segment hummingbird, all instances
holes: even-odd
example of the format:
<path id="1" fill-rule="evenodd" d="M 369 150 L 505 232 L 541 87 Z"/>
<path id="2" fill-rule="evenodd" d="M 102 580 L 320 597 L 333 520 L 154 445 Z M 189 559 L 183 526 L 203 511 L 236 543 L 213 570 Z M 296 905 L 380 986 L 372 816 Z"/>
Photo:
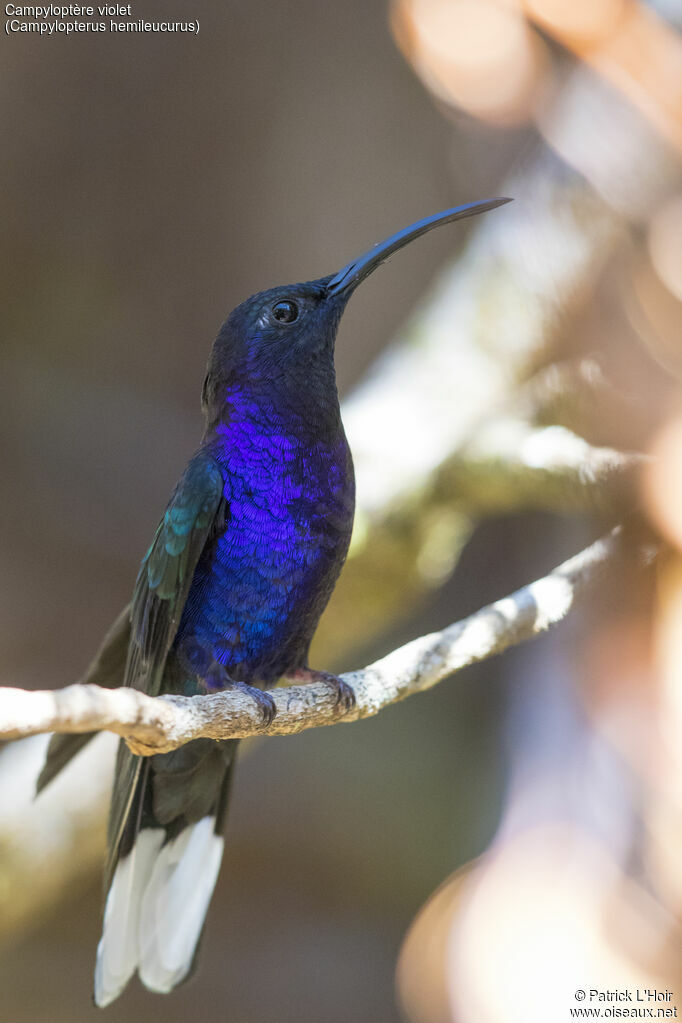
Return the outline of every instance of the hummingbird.
<path id="1" fill-rule="evenodd" d="M 150 694 L 197 695 L 239 687 L 257 702 L 264 724 L 271 722 L 276 706 L 265 690 L 284 678 L 324 681 L 333 690 L 340 715 L 354 704 L 353 690 L 337 676 L 311 669 L 307 660 L 312 637 L 345 561 L 353 525 L 355 494 L 353 463 L 341 419 L 334 364 L 335 337 L 342 314 L 355 288 L 392 254 L 435 227 L 488 211 L 510 200 L 497 198 L 449 209 L 413 223 L 327 277 L 259 292 L 237 306 L 223 323 L 211 350 L 201 394 L 205 428 L 200 444 L 181 475 L 139 569 L 131 602 L 113 623 L 83 681 L 110 687 L 128 685 Z M 134 755 L 123 740 L 119 743 L 109 819 L 103 926 L 95 967 L 94 1002 L 103 1008 L 118 997 L 136 971 L 147 989 L 166 994 L 191 975 L 222 857 L 225 816 L 238 741 L 197 739 L 171 752 L 145 757 Z M 40 792 L 93 735 L 53 735 L 36 789 Z"/>

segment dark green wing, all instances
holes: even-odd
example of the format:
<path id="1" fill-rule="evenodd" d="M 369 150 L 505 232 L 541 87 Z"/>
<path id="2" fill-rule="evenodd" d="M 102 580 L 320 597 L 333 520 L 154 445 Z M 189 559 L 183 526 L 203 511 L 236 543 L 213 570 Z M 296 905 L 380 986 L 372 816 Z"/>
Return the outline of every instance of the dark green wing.
<path id="1" fill-rule="evenodd" d="M 158 693 L 167 655 L 177 629 L 197 561 L 209 536 L 219 528 L 225 517 L 220 468 L 211 457 L 199 452 L 190 462 L 175 490 L 138 574 L 133 602 L 123 610 L 107 632 L 97 653 L 80 682 L 112 688 L 126 683 L 154 694 Z M 36 793 L 40 792 L 97 733 L 52 735 L 47 751 L 45 764 L 36 783 Z"/>
<path id="2" fill-rule="evenodd" d="M 137 578 L 131 606 L 131 629 L 124 683 L 154 696 L 160 694 L 166 660 L 178 628 L 195 569 L 206 543 L 223 528 L 226 516 L 222 474 L 218 465 L 209 455 L 199 452 L 189 463 L 174 491 L 151 545 L 142 562 Z M 129 829 L 135 830 L 134 807 L 142 758 L 131 755 L 125 743 L 120 744 L 109 824 L 109 874 L 117 859 L 122 832 L 130 815 Z"/>
<path id="3" fill-rule="evenodd" d="M 225 503 L 223 497 L 223 476 L 217 464 L 208 454 L 200 452 L 189 463 L 174 492 L 138 573 L 131 608 L 131 634 L 124 683 L 154 696 L 160 693 L 165 662 L 179 624 L 197 563 L 207 541 L 223 528 L 225 520 Z"/>
<path id="4" fill-rule="evenodd" d="M 123 684 L 132 685 L 154 695 L 160 690 L 166 660 L 178 627 L 196 565 L 207 539 L 224 524 L 223 478 L 217 463 L 207 454 L 199 453 L 192 458 L 175 490 L 138 573 L 132 604 L 125 608 L 108 630 L 94 659 L 80 682 L 112 688 Z M 94 730 L 71 736 L 52 736 L 36 786 L 36 794 L 42 791 L 71 759 L 97 734 Z"/>

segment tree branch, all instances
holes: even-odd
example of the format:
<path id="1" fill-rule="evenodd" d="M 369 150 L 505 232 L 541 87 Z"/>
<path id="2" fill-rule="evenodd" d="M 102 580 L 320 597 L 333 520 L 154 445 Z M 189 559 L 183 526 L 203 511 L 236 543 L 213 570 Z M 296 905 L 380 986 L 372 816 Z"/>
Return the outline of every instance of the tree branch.
<path id="1" fill-rule="evenodd" d="M 564 427 L 553 425 L 534 427 L 522 419 L 509 417 L 494 420 L 479 429 L 470 442 L 443 463 L 432 484 L 434 502 L 475 509 L 475 519 L 491 513 L 533 508 L 564 512 L 598 512 L 619 517 L 631 511 L 640 501 L 639 487 L 641 470 L 649 460 L 646 455 L 594 446 Z"/>
<path id="2" fill-rule="evenodd" d="M 426 690 L 455 672 L 535 636 L 562 620 L 605 564 L 623 549 L 623 535 L 620 527 L 545 576 L 439 632 L 418 638 L 365 668 L 342 676 L 355 692 L 356 706 L 342 715 L 329 688 L 322 683 L 292 686 L 270 691 L 278 710 L 273 722 L 264 729 L 255 702 L 240 690 L 195 697 L 164 696 L 153 698 L 129 687 L 110 690 L 91 685 L 73 685 L 61 690 L 32 692 L 8 688 L 0 689 L 0 738 L 13 739 L 49 731 L 69 733 L 108 730 L 125 738 L 133 751 L 142 755 L 166 752 L 200 736 L 213 739 L 243 738 L 257 734 L 276 735 L 294 734 L 308 728 L 365 718 L 412 694 Z"/>

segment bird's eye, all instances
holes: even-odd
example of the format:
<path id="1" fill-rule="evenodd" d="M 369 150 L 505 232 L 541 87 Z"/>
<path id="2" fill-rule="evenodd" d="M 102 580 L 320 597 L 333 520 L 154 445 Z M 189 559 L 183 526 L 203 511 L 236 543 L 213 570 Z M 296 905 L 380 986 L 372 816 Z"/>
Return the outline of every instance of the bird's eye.
<path id="1" fill-rule="evenodd" d="M 293 323 L 298 317 L 299 313 L 298 306 L 292 301 L 288 300 L 284 300 L 276 303 L 272 308 L 272 314 L 275 320 L 282 323 Z"/>

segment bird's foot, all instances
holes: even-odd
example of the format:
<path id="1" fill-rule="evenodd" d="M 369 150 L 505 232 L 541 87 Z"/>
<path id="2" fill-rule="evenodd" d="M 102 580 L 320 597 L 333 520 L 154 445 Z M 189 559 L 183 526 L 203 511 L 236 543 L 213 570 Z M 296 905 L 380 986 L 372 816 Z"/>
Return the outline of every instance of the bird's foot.
<path id="1" fill-rule="evenodd" d="M 331 689 L 335 696 L 335 705 L 341 712 L 346 713 L 354 708 L 356 703 L 355 694 L 351 686 L 340 677 L 328 672 L 315 670 L 308 668 L 300 668 L 291 677 L 298 681 L 306 683 L 323 683 Z"/>
<path id="2" fill-rule="evenodd" d="M 263 728 L 269 727 L 275 717 L 277 712 L 277 708 L 274 700 L 270 694 L 245 683 L 231 681 L 229 688 L 238 690 L 251 697 L 258 707 L 261 717 L 261 724 Z"/>
<path id="3" fill-rule="evenodd" d="M 266 729 L 272 722 L 277 712 L 275 701 L 268 693 L 246 683 L 239 682 L 231 678 L 224 667 L 215 661 L 203 678 L 206 689 L 210 692 L 230 690 L 237 690 L 252 698 L 258 707 L 261 717 L 261 726 Z"/>

